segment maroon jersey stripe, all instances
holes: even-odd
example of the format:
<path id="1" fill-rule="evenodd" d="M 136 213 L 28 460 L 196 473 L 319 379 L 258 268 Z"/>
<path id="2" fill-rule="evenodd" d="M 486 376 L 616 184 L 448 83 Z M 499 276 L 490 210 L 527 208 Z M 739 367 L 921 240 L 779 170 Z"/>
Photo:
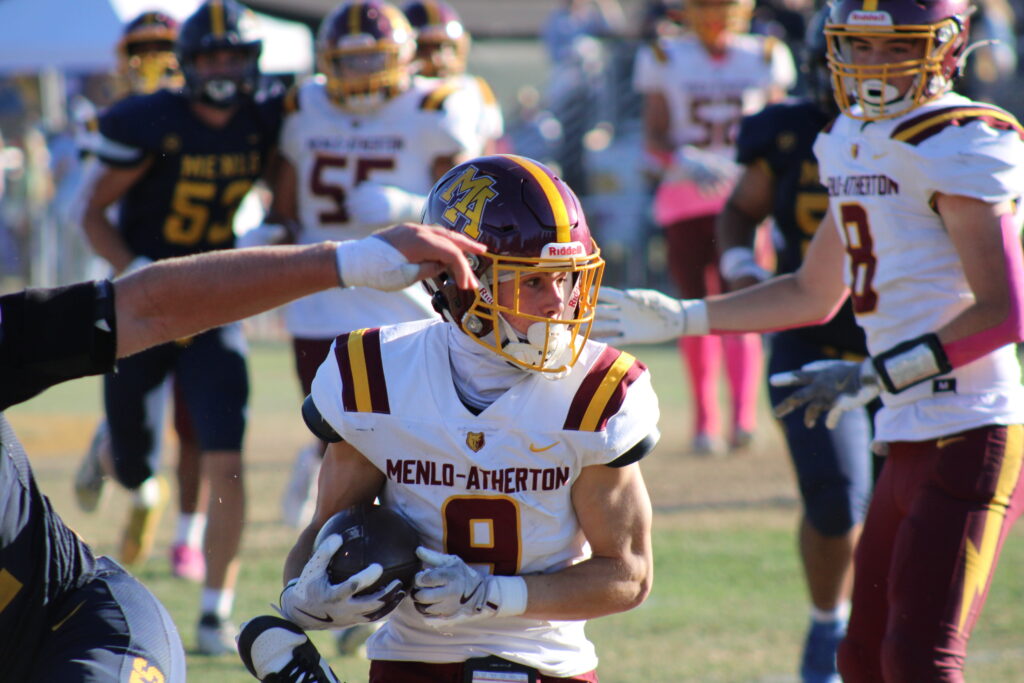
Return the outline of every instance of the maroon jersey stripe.
<path id="1" fill-rule="evenodd" d="M 587 431 L 602 431 L 612 416 L 618 412 L 625 398 L 628 388 L 644 370 L 646 366 L 632 356 L 612 347 L 607 347 L 601 354 L 584 379 L 576 393 L 570 406 L 563 428 L 568 430 Z"/>

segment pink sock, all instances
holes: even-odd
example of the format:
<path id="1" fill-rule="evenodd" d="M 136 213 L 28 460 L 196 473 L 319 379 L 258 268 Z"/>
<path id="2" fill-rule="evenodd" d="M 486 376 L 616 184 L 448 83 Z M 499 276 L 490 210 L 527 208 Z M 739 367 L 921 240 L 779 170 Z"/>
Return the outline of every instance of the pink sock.
<path id="1" fill-rule="evenodd" d="M 696 414 L 695 433 L 706 433 L 714 436 L 718 434 L 720 429 L 720 421 L 717 386 L 721 367 L 722 346 L 720 340 L 715 336 L 684 337 L 679 340 L 679 349 L 689 370 Z"/>
<path id="2" fill-rule="evenodd" d="M 761 340 L 758 334 L 749 333 L 736 335 L 723 335 L 722 340 L 725 355 L 728 378 L 732 397 L 734 430 L 754 431 L 756 424 L 756 414 L 759 385 L 762 369 L 762 351 Z"/>

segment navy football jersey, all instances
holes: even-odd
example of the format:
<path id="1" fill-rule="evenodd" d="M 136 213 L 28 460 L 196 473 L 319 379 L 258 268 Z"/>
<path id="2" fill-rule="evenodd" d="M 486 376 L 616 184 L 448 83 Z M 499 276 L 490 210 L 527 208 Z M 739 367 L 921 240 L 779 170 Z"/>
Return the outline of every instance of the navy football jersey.
<path id="1" fill-rule="evenodd" d="M 88 547 L 54 512 L 48 499 L 38 489 L 24 452 L 5 418 L 0 412 L 0 634 L 0 659 L 3 663 L 3 680 L 28 681 L 44 635 L 75 605 L 62 604 L 62 597 L 93 579 L 95 560 Z"/>
<path id="2" fill-rule="evenodd" d="M 130 96 L 112 106 L 99 118 L 99 137 L 95 150 L 100 159 L 111 166 L 132 167 L 152 158 L 152 164 L 144 176 L 126 193 L 119 205 L 119 228 L 130 249 L 154 260 L 232 247 L 234 243 L 232 224 L 235 212 L 255 180 L 261 175 L 279 133 L 282 97 L 244 103 L 223 128 L 209 128 L 193 114 L 188 98 L 177 92 L 164 90 L 146 95 Z"/>
<path id="3" fill-rule="evenodd" d="M 781 242 L 776 244 L 778 273 L 794 272 L 801 264 L 808 245 L 829 207 L 828 194 L 819 181 L 817 162 L 813 153 L 813 144 L 818 133 L 832 117 L 812 102 L 797 101 L 770 105 L 760 112 L 743 119 L 737 142 L 737 160 L 742 164 L 765 163 L 774 180 L 774 191 L 772 213 Z M 867 355 L 864 333 L 855 323 L 850 302 L 846 301 L 832 321 L 822 326 L 801 328 L 789 331 L 814 344 L 833 347 L 839 351 Z"/>

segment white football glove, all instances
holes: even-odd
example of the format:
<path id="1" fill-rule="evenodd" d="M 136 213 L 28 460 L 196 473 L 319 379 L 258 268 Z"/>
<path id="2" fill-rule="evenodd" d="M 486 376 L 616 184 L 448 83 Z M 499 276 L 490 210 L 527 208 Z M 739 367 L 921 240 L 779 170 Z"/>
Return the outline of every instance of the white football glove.
<path id="1" fill-rule="evenodd" d="M 877 374 L 870 358 L 862 362 L 834 360 L 821 360 L 804 365 L 798 370 L 774 374 L 769 378 L 772 386 L 803 386 L 774 407 L 775 416 L 782 417 L 805 404 L 804 423 L 808 429 L 813 428 L 821 414 L 827 411 L 825 423 L 829 429 L 835 428 L 844 412 L 864 406 L 880 394 L 881 388 Z"/>
<path id="2" fill-rule="evenodd" d="M 658 343 L 680 337 L 709 334 L 706 306 L 702 300 L 679 300 L 652 289 L 632 289 L 622 290 L 602 286 L 590 338 L 614 344 Z"/>
<path id="3" fill-rule="evenodd" d="M 375 236 L 370 236 L 362 239 L 342 242 L 338 244 L 336 253 L 339 282 L 342 287 L 359 286 L 368 287 L 384 291 L 397 291 L 405 288 L 416 282 L 419 278 L 420 266 L 409 263 L 403 254 L 383 239 Z"/>
<path id="4" fill-rule="evenodd" d="M 375 562 L 340 584 L 332 585 L 328 579 L 327 568 L 332 557 L 344 543 L 341 534 L 332 534 L 322 541 L 304 567 L 300 576 L 287 584 L 280 597 L 279 614 L 306 630 L 336 629 L 364 622 L 375 621 L 390 612 L 392 607 L 406 595 L 397 578 L 386 587 L 369 596 L 353 597 L 356 593 L 371 585 L 379 579 L 383 571 L 382 566 Z"/>
<path id="5" fill-rule="evenodd" d="M 740 167 L 730 159 L 716 153 L 690 145 L 683 145 L 674 153 L 673 162 L 665 177 L 667 181 L 685 179 L 695 183 L 702 194 L 711 195 L 726 191 L 739 175 Z"/>
<path id="6" fill-rule="evenodd" d="M 352 222 L 365 225 L 385 225 L 405 221 L 418 220 L 422 214 L 427 196 L 413 193 L 394 186 L 381 184 L 370 181 L 363 181 L 355 186 L 346 196 L 346 207 Z"/>
<path id="7" fill-rule="evenodd" d="M 236 247 L 243 248 L 275 245 L 284 243 L 288 240 L 289 234 L 288 230 L 284 225 L 264 223 L 238 236 L 236 240 Z"/>
<path id="8" fill-rule="evenodd" d="M 460 557 L 441 553 L 420 546 L 415 552 L 425 566 L 415 577 L 412 595 L 416 609 L 427 618 L 443 622 L 460 622 L 492 617 L 518 616 L 527 609 L 527 588 L 524 578 L 517 576 L 493 576 L 479 572 L 466 564 Z"/>

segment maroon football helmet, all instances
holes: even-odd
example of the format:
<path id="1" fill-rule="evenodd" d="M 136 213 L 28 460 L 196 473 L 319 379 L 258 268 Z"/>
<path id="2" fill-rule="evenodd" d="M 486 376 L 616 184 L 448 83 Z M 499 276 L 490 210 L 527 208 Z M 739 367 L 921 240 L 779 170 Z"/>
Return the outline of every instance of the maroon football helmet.
<path id="1" fill-rule="evenodd" d="M 838 104 L 845 114 L 861 120 L 880 120 L 898 116 L 948 91 L 958 71 L 968 39 L 970 0 L 839 0 L 832 7 L 825 29 L 828 45 L 828 60 Z M 914 52 L 905 59 L 883 63 L 856 63 L 855 46 L 880 39 L 912 41 Z M 905 90 L 893 84 L 907 78 L 913 79 Z M 861 105 L 858 112 L 850 112 L 855 105 Z"/>
<path id="2" fill-rule="evenodd" d="M 414 0 L 402 8 L 416 34 L 417 44 L 417 60 L 420 66 L 420 72 L 423 76 L 444 78 L 465 72 L 470 43 L 470 39 L 457 12 L 447 3 L 440 0 Z"/>
<path id="3" fill-rule="evenodd" d="M 179 28 L 178 21 L 161 12 L 149 11 L 141 14 L 126 24 L 117 47 L 118 71 L 126 89 L 133 94 L 147 94 L 162 88 L 180 88 L 183 82 L 182 76 L 174 50 Z"/>
<path id="4" fill-rule="evenodd" d="M 591 330 L 604 262 L 588 228 L 579 200 L 570 188 L 545 165 L 517 155 L 495 155 L 473 159 L 453 168 L 435 184 L 427 199 L 423 221 L 461 232 L 487 246 L 487 254 L 469 257 L 481 285 L 476 291 L 460 290 L 446 272 L 425 283 L 437 311 L 473 339 L 517 366 L 554 378 L 563 376 L 575 363 Z M 565 274 L 562 318 L 557 318 L 521 311 L 518 294 L 511 294 L 511 301 L 498 299 L 498 283 L 514 281 L 513 293 L 534 274 Z M 526 340 L 509 325 L 508 315 L 531 321 Z"/>
<path id="5" fill-rule="evenodd" d="M 380 0 L 345 2 L 321 21 L 316 42 L 318 69 L 327 77 L 327 90 L 332 99 L 344 108 L 363 113 L 372 111 L 388 100 L 409 87 L 412 61 L 416 45 L 414 33 L 405 16 L 397 7 Z"/>

